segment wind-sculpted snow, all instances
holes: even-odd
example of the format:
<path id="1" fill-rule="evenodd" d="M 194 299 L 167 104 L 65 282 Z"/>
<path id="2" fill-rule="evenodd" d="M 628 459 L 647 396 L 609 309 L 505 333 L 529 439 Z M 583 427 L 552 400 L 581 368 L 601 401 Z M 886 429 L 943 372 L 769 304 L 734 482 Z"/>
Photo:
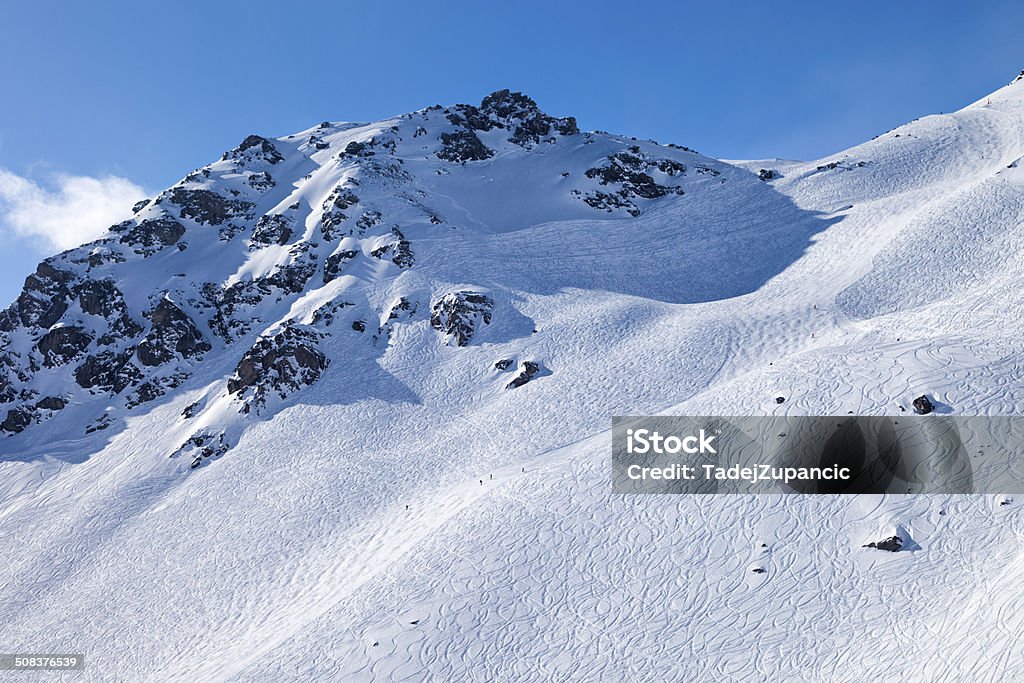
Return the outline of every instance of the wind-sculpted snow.
<path id="1" fill-rule="evenodd" d="M 88 681 L 475 680 L 1015 680 L 1023 677 L 1019 502 L 999 496 L 612 496 L 609 454 L 611 415 L 676 414 L 880 415 L 908 413 L 923 394 L 939 415 L 1006 415 L 1024 412 L 1021 237 L 1024 142 L 1024 82 L 1018 81 L 960 112 L 921 119 L 827 160 L 723 162 L 681 148 L 577 129 L 574 120 L 544 115 L 529 98 L 500 91 L 479 106 L 432 107 L 377 123 L 328 123 L 277 139 L 255 136 L 149 201 L 108 237 L 44 261 L 0 321 L 0 529 L 12 542 L 0 573 L 0 622 L 10 650 L 85 652 Z"/>

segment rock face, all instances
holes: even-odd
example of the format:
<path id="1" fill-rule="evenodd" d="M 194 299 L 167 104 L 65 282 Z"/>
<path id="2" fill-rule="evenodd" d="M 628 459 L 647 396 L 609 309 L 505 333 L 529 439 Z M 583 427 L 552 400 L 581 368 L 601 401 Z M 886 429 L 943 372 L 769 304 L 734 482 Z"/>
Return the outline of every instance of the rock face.
<path id="1" fill-rule="evenodd" d="M 763 181 L 768 181 L 774 179 L 778 177 L 776 171 L 771 169 L 759 169 L 758 174 L 759 179 Z"/>
<path id="2" fill-rule="evenodd" d="M 327 283 L 338 277 L 346 264 L 359 254 L 354 250 L 342 250 L 330 256 L 326 259 L 324 267 L 323 282 Z"/>
<path id="3" fill-rule="evenodd" d="M 430 322 L 432 327 L 442 333 L 446 344 L 454 343 L 457 347 L 466 346 L 474 336 L 481 324 L 490 324 L 494 301 L 482 293 L 469 291 L 461 291 L 444 295 L 432 305 Z"/>
<path id="4" fill-rule="evenodd" d="M 85 350 L 93 340 L 92 336 L 85 332 L 84 328 L 75 326 L 55 328 L 46 333 L 37 344 L 37 349 L 43 357 L 43 366 L 48 367 L 54 367 L 67 364 Z"/>
<path id="5" fill-rule="evenodd" d="M 287 243 L 292 236 L 291 221 L 286 217 L 280 214 L 266 214 L 258 220 L 252 235 L 252 243 L 253 247 L 267 246 L 272 244 L 283 245 Z"/>
<path id="6" fill-rule="evenodd" d="M 897 552 L 901 550 L 903 546 L 903 542 L 899 536 L 894 536 L 875 542 L 871 542 L 862 546 L 868 548 L 873 548 L 884 551 L 893 552 Z"/>
<path id="7" fill-rule="evenodd" d="M 275 393 L 282 399 L 319 379 L 330 362 L 318 347 L 321 336 L 316 331 L 289 324 L 273 335 L 261 338 L 244 354 L 227 383 L 228 391 L 246 399 L 242 412 L 248 412 L 253 407 L 264 405 L 269 395 Z"/>
<path id="8" fill-rule="evenodd" d="M 275 164 L 283 161 L 283 157 L 272 142 L 258 135 L 248 135 L 238 147 L 224 154 L 222 160 L 233 160 L 245 163 L 252 163 L 260 161 L 271 164 Z"/>
<path id="9" fill-rule="evenodd" d="M 523 386 L 540 373 L 540 365 L 534 361 L 523 361 L 520 365 L 516 376 L 506 385 L 506 389 L 511 389 Z"/>
<path id="10" fill-rule="evenodd" d="M 437 154 L 438 158 L 449 161 L 464 163 L 471 161 L 481 161 L 491 158 L 494 154 L 493 150 L 488 149 L 473 130 L 463 130 L 450 133 L 446 132 L 441 134 L 442 148 Z"/>
<path id="11" fill-rule="evenodd" d="M 931 413 L 934 409 L 933 405 L 925 394 L 914 399 L 912 403 L 915 412 L 922 415 Z"/>
<path id="12" fill-rule="evenodd" d="M 23 407 L 9 410 L 4 420 L 0 425 L 1 430 L 11 433 L 20 433 L 31 424 L 34 416 L 32 412 Z"/>
<path id="13" fill-rule="evenodd" d="M 387 243 L 371 251 L 371 255 L 376 258 L 383 260 L 390 259 L 394 264 L 403 269 L 412 267 L 415 261 L 410 242 L 406 239 L 404 235 L 398 227 L 394 226 L 391 231 L 393 236 Z"/>
<path id="14" fill-rule="evenodd" d="M 642 152 L 639 146 L 632 146 L 626 151 L 608 155 L 605 165 L 590 168 L 585 171 L 586 177 L 597 180 L 601 186 L 610 186 L 610 191 L 594 191 L 587 193 L 582 200 L 593 208 L 606 210 L 610 212 L 616 209 L 624 209 L 634 217 L 640 215 L 640 210 L 633 200 L 637 198 L 648 199 L 655 199 L 671 194 L 680 195 L 684 193 L 681 187 L 657 183 L 651 173 L 655 171 L 669 178 L 685 175 L 687 166 L 679 162 L 668 159 L 655 159 Z"/>
<path id="15" fill-rule="evenodd" d="M 211 346 L 190 318 L 176 305 L 167 298 L 161 300 L 151 315 L 151 330 L 138 346 L 136 351 L 139 361 L 145 366 L 154 366 L 169 362 L 177 357 L 186 358 L 193 358 L 209 351 Z"/>
<path id="16" fill-rule="evenodd" d="M 89 389 L 94 388 L 112 392 L 118 394 L 130 385 L 142 378 L 142 371 L 132 363 L 133 348 L 119 353 L 108 350 L 103 351 L 97 354 L 88 356 L 82 364 L 75 369 L 74 377 L 79 386 Z"/>
<path id="17" fill-rule="evenodd" d="M 687 156 L 649 141 L 631 143 L 618 136 L 580 132 L 574 118 L 546 115 L 529 96 L 506 89 L 491 93 L 477 105 L 436 106 L 366 125 L 323 123 L 316 128 L 274 140 L 252 134 L 220 158 L 190 172 L 172 186 L 132 206 L 132 216 L 112 226 L 102 238 L 44 260 L 28 278 L 17 300 L 0 315 L 0 437 L 52 420 L 55 438 L 78 438 L 86 424 L 89 430 L 129 428 L 125 413 L 169 394 L 198 373 L 203 380 L 192 387 L 226 387 L 246 411 L 314 383 L 328 366 L 329 347 L 357 363 L 420 335 L 424 316 L 446 344 L 457 348 L 480 342 L 494 315 L 495 300 L 473 281 L 438 291 L 432 306 L 430 292 L 453 279 L 434 270 L 450 235 L 472 248 L 479 228 L 499 220 L 492 199 L 470 212 L 462 203 L 487 166 L 495 165 L 496 198 L 507 189 L 499 186 L 543 156 L 553 180 L 549 198 L 543 185 L 524 191 L 543 219 L 550 204 L 553 220 L 588 212 L 582 200 L 596 207 L 639 212 L 644 202 L 681 193 L 685 174 L 714 175 L 714 160 Z M 199 423 L 230 435 L 245 429 L 230 404 L 204 395 L 186 400 L 200 406 L 187 413 Z M 495 350 L 501 386 L 520 386 L 545 370 L 533 360 L 520 364 L 514 350 Z"/>
<path id="18" fill-rule="evenodd" d="M 38 265 L 35 273 L 27 277 L 22 292 L 14 304 L 0 315 L 0 331 L 12 331 L 18 324 L 29 327 L 48 328 L 54 325 L 64 314 L 67 309 L 71 293 L 68 286 L 76 278 L 73 272 L 59 269 L 44 261 Z"/>
<path id="19" fill-rule="evenodd" d="M 204 189 L 187 189 L 179 187 L 172 190 L 170 196 L 170 201 L 180 207 L 180 217 L 189 218 L 200 224 L 220 225 L 230 219 L 237 217 L 245 219 L 251 218 L 250 212 L 256 204 L 245 200 L 229 199 L 215 192 Z"/>
<path id="20" fill-rule="evenodd" d="M 185 233 L 185 227 L 176 220 L 168 216 L 164 216 L 159 218 L 145 219 L 120 238 L 120 243 L 140 248 L 137 250 L 143 253 L 151 252 L 176 243 Z"/>

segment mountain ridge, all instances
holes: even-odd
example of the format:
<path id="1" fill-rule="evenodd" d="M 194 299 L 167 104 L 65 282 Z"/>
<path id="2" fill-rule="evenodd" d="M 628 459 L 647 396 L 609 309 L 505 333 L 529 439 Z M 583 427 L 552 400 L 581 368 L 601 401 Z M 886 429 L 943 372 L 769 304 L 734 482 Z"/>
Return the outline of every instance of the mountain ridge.
<path id="1" fill-rule="evenodd" d="M 239 153 L 255 165 L 240 169 L 230 154 L 176 189 L 96 247 L 69 252 L 76 278 L 98 247 L 95 281 L 117 268 L 120 300 L 99 286 L 60 281 L 63 259 L 45 266 L 36 292 L 57 292 L 66 309 L 34 294 L 8 346 L 39 367 L 28 380 L 35 404 L 71 386 L 73 403 L 0 442 L 0 531 L 18 541 L 0 573 L 0 619 L 9 642 L 41 650 L 87 653 L 85 680 L 623 680 L 947 680 L 1024 677 L 1019 650 L 1022 515 L 1007 496 L 618 496 L 611 493 L 608 447 L 611 415 L 900 415 L 924 394 L 942 415 L 1016 415 L 1024 412 L 1021 281 L 1024 277 L 1024 82 L 1018 81 L 957 112 L 924 117 L 843 152 L 809 162 L 724 162 L 630 138 L 581 133 L 516 146 L 509 128 L 473 132 L 494 156 L 460 163 L 435 157 L 455 128 L 442 109 L 419 115 L 268 140 L 284 160 L 255 140 Z M 43 335 L 79 325 L 95 344 L 123 315 L 141 329 L 115 349 L 148 378 L 90 396 L 73 373 L 92 350 L 68 329 L 37 349 Z M 173 379 L 178 371 L 190 375 L 163 395 L 128 409 L 126 400 L 153 377 Z M 648 181 L 636 178 L 620 154 L 640 158 L 654 185 L 682 190 L 647 199 Z M 119 241 L 166 208 L 185 233 L 166 222 Z M 864 546 L 895 537 L 914 540 L 897 553 Z M 655 170 L 662 157 L 687 167 L 673 177 Z M 204 201 L 203 189 L 255 207 Z M 394 157 L 383 144 L 390 126 L 399 124 Z M 602 207 L 599 191 L 634 205 Z M 251 211 L 213 225 L 203 216 Z M 339 160 L 351 142 L 364 143 L 379 141 Z M 110 426 L 83 434 L 102 415 Z M 202 298 L 209 281 L 220 305 Z"/>

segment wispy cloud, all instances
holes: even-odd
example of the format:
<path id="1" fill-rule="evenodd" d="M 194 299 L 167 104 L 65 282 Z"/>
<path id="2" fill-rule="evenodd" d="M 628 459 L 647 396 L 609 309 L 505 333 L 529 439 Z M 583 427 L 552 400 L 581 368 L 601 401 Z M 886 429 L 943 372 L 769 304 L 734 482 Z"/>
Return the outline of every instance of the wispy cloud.
<path id="1" fill-rule="evenodd" d="M 111 225 L 130 216 L 133 203 L 147 196 L 144 189 L 127 179 L 115 176 L 95 177 L 55 174 L 48 178 L 45 186 L 33 180 L 0 168 L 0 231 L 38 241 L 44 247 L 54 249 L 67 249 L 97 238 Z"/>

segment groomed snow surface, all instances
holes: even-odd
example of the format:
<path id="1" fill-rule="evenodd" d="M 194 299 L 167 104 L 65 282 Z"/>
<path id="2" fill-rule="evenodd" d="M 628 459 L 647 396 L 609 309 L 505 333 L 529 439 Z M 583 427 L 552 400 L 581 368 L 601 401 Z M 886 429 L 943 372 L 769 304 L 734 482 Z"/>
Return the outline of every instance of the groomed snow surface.
<path id="1" fill-rule="evenodd" d="M 1016 82 L 959 112 L 920 119 L 832 157 L 812 162 L 727 162 L 614 136 L 571 136 L 522 152 L 481 134 L 498 155 L 457 165 L 399 147 L 421 193 L 410 196 L 445 220 L 402 223 L 417 262 L 406 270 L 359 256 L 346 276 L 269 304 L 259 324 L 308 315 L 326 300 L 352 298 L 353 316 L 382 311 L 400 294 L 419 302 L 419 312 L 373 344 L 343 321 L 322 346 L 331 363 L 319 380 L 264 412 L 243 417 L 223 386 L 244 348 L 219 343 L 176 392 L 130 412 L 109 395 L 0 441 L 0 642 L 4 651 L 84 652 L 86 671 L 32 675 L 43 681 L 1024 681 L 1023 501 L 1001 506 L 1001 496 L 611 496 L 610 417 L 617 414 L 893 414 L 926 392 L 942 410 L 968 416 L 1024 413 L 1024 262 L 1024 82 Z M 642 203 L 640 216 L 595 210 L 570 193 L 586 168 L 633 144 L 688 165 L 684 193 Z M 130 308 L 185 269 L 165 259 L 190 259 L 190 281 L 252 278 L 273 270 L 284 248 L 250 252 L 192 236 L 184 253 L 123 265 L 121 284 Z M 286 158 L 295 183 L 273 168 L 279 189 L 259 207 L 318 206 L 347 171 L 333 162 L 338 148 L 403 122 L 398 119 L 371 126 L 333 125 L 329 149 Z M 467 346 L 448 345 L 424 315 L 440 291 L 482 290 L 495 300 L 494 317 Z M 237 444 L 192 471 L 187 459 L 167 457 L 194 429 L 180 414 L 198 400 L 203 425 L 222 426 Z M 395 216 L 415 205 L 387 184 L 364 180 L 355 192 Z M 544 371 L 522 387 L 505 390 L 511 375 L 493 369 L 498 359 L 537 360 Z M 912 537 L 919 548 L 892 553 L 861 547 L 896 533 Z M 82 429 L 108 401 L 119 426 L 84 436 Z M 312 240 L 317 215 L 296 229 Z M 758 180 L 760 168 L 776 170 L 777 178 Z"/>

